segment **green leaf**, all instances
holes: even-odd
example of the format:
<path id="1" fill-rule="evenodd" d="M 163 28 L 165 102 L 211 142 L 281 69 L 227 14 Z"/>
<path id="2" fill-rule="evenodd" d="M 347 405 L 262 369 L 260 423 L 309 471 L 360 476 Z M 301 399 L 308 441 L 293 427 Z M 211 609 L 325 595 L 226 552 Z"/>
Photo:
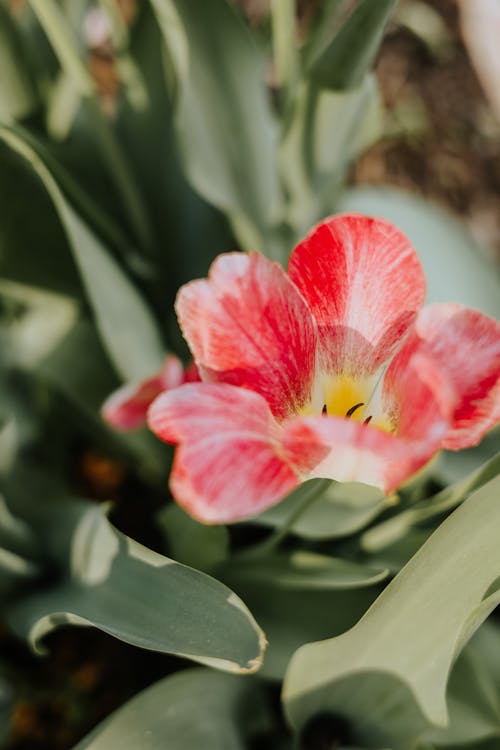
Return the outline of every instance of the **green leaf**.
<path id="1" fill-rule="evenodd" d="M 332 711 L 351 719 L 354 739 L 368 747 L 390 746 L 394 750 L 403 750 L 428 727 L 447 727 L 449 719 L 446 702 L 446 687 L 452 666 L 466 642 L 499 601 L 500 549 L 498 542 L 500 476 L 477 491 L 445 521 L 383 592 L 358 624 L 340 637 L 305 645 L 293 655 L 285 681 L 283 702 L 293 727 L 299 728 L 314 714 L 324 711 Z"/>
<path id="2" fill-rule="evenodd" d="M 494 317 L 500 317 L 500 291 L 497 270 L 483 258 L 480 249 L 462 224 L 450 215 L 420 198 L 393 188 L 371 188 L 363 187 L 346 191 L 337 206 L 337 210 L 343 212 L 356 211 L 390 220 L 407 234 L 417 251 L 427 279 L 427 302 L 458 302 L 477 309 Z"/>
<path id="3" fill-rule="evenodd" d="M 95 315 L 98 328 L 115 367 L 125 380 L 134 380 L 156 371 L 161 366 L 164 350 L 154 321 L 142 298 L 116 262 L 89 227 L 85 224 L 65 198 L 51 173 L 31 146 L 15 131 L 1 127 L 0 139 L 29 163 L 47 191 L 56 209 Z"/>
<path id="4" fill-rule="evenodd" d="M 229 535 L 227 527 L 201 524 L 192 518 L 175 503 L 161 510 L 157 517 L 157 522 L 161 530 L 166 536 L 169 554 L 177 561 L 191 566 L 199 570 L 210 571 L 227 557 L 229 546 Z"/>
<path id="5" fill-rule="evenodd" d="M 444 729 L 434 729 L 425 734 L 425 739 L 438 747 L 475 742 L 500 736 L 500 704 L 499 697 L 490 673 L 472 649 L 468 647 L 461 654 L 453 668 L 448 685 L 447 703 L 449 714 L 449 726 Z"/>
<path id="6" fill-rule="evenodd" d="M 350 91 L 338 92 L 317 89 L 308 82 L 303 82 L 296 87 L 292 112 L 280 146 L 279 155 L 279 168 L 287 193 L 287 219 L 294 231 L 296 242 L 308 231 L 311 225 L 332 212 L 335 196 L 344 178 L 346 169 L 359 152 L 370 145 L 382 135 L 382 109 L 376 80 L 368 75 L 358 87 Z"/>
<path id="7" fill-rule="evenodd" d="M 101 445 L 106 452 L 110 451 L 127 464 L 133 464 L 136 471 L 145 479 L 164 484 L 167 478 L 169 458 L 168 448 L 157 440 L 150 431 L 145 429 L 128 432 L 117 431 L 106 424 L 100 415 L 100 409 L 105 399 L 119 385 L 110 362 L 102 346 L 95 328 L 90 321 L 80 318 L 59 345 L 38 367 L 38 376 L 50 385 L 57 394 L 65 397 L 72 408 L 72 418 L 82 431 L 87 431 L 93 442 Z"/>
<path id="8" fill-rule="evenodd" d="M 2 83 L 0 89 L 0 119 L 9 121 L 22 119 L 31 113 L 37 104 L 37 98 L 32 78 L 27 66 L 22 44 L 15 23 L 4 5 L 0 4 L 0 69 L 2 73 Z"/>
<path id="9" fill-rule="evenodd" d="M 42 651 L 41 641 L 46 634 L 63 625 L 92 625 L 125 642 L 147 649 L 180 656 L 230 672 L 253 672 L 261 666 L 265 637 L 243 602 L 224 585 L 206 575 L 152 551 L 119 532 L 108 522 L 102 507 L 86 502 L 66 500 L 41 503 L 35 507 L 29 503 L 23 506 L 47 554 L 61 571 L 61 577 L 52 585 L 18 598 L 8 609 L 7 615 L 10 626 L 20 636 L 28 639 L 35 650 Z"/>
<path id="10" fill-rule="evenodd" d="M 303 538 L 317 540 L 347 536 L 363 528 L 387 507 L 391 500 L 375 488 L 358 483 L 342 483 L 332 482 L 327 489 L 314 500 L 292 525 L 291 532 Z M 304 492 L 314 487 L 318 480 L 311 480 L 293 493 L 282 502 L 258 516 L 254 521 L 276 528 L 280 527 L 301 507 Z"/>
<path id="11" fill-rule="evenodd" d="M 201 669 L 191 669 L 168 677 L 145 690 L 108 718 L 73 750 L 107 750 L 118 746 L 123 750 L 196 750 L 245 750 L 248 746 L 247 741 L 256 729 L 263 729 L 271 720 L 260 688 L 252 680 L 220 674 Z"/>
<path id="12" fill-rule="evenodd" d="M 164 36 L 176 79 L 176 123 L 178 141 L 188 179 L 206 200 L 236 218 L 238 228 L 244 226 L 250 243 L 258 242 L 258 247 L 262 248 L 260 233 L 275 221 L 279 194 L 278 180 L 275 161 L 277 130 L 271 111 L 265 84 L 266 56 L 227 0 L 153 0 L 152 4 Z"/>
<path id="13" fill-rule="evenodd" d="M 311 76 L 322 86 L 333 89 L 342 89 L 354 87 L 360 84 L 373 61 L 380 45 L 386 24 L 398 0 L 362 0 L 327 47 L 314 58 L 309 71 Z"/>
<path id="14" fill-rule="evenodd" d="M 309 590 L 335 590 L 361 588 L 379 583 L 387 577 L 388 571 L 368 565 L 360 564 L 305 550 L 297 550 L 290 553 L 278 553 L 268 556 L 248 559 L 235 557 L 229 560 L 218 569 L 222 578 L 233 583 L 248 581 L 280 589 Z"/>
<path id="15" fill-rule="evenodd" d="M 444 489 L 429 499 L 399 513 L 393 517 L 377 525 L 365 532 L 361 539 L 361 547 L 368 552 L 376 552 L 404 537 L 411 528 L 417 524 L 427 522 L 457 506 L 473 491 L 479 488 L 500 473 L 500 453 L 464 479 Z"/>
<path id="16" fill-rule="evenodd" d="M 3 208 L 0 226 L 0 270 L 2 277 L 28 285 L 42 287 L 77 297 L 81 296 L 81 285 L 77 269 L 67 246 L 67 242 L 55 209 L 46 191 L 28 163 L 24 159 L 0 140 L 0 204 Z M 27 221 L 26 206 L 29 206 L 29 221 Z M 23 196 L 22 202 L 18 196 Z"/>

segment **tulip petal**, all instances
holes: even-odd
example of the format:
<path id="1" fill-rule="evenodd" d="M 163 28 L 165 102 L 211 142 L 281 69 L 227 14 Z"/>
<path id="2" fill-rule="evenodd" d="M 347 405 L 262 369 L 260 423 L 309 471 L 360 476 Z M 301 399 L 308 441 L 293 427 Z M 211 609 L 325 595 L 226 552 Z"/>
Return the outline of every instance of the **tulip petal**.
<path id="1" fill-rule="evenodd" d="M 388 222 L 359 215 L 341 215 L 329 219 L 318 225 L 293 251 L 289 264 L 289 275 L 307 302 L 319 327 L 321 366 L 328 371 L 356 374 L 371 374 L 390 359 L 423 303 L 425 295 L 425 278 L 416 254 L 406 237 Z"/>
<path id="2" fill-rule="evenodd" d="M 315 364 L 316 334 L 314 322 L 305 302 L 279 265 L 257 254 L 230 253 L 220 256 L 212 265 L 208 280 L 197 280 L 186 285 L 179 291 L 176 307 L 181 328 L 197 363 L 200 367 L 203 380 L 228 383 L 248 388 L 263 395 L 277 419 L 295 412 L 309 399 Z"/>
<path id="3" fill-rule="evenodd" d="M 298 484 L 298 478 L 283 457 L 279 440 L 280 429 L 263 398 L 254 392 L 226 384 L 214 383 L 187 384 L 161 395 L 151 406 L 148 418 L 150 428 L 163 440 L 181 444 L 177 447 L 170 482 L 172 494 L 188 513 L 205 523 L 229 523 L 253 516 L 275 503 Z"/>
<path id="4" fill-rule="evenodd" d="M 148 409 L 154 399 L 165 390 L 177 387 L 186 380 L 182 362 L 174 355 L 168 355 L 161 371 L 148 378 L 136 383 L 128 383 L 110 395 L 103 405 L 101 411 L 101 415 L 106 422 L 116 429 L 124 431 L 138 429 L 145 424 Z M 188 377 L 192 377 L 190 368 Z"/>
<path id="5" fill-rule="evenodd" d="M 434 304 L 425 308 L 418 317 L 413 330 L 404 346 L 395 358 L 389 370 L 399 368 L 418 354 L 423 354 L 438 367 L 452 392 L 453 410 L 450 429 L 443 442 L 443 447 L 456 450 L 476 445 L 488 430 L 500 420 L 500 324 L 488 316 L 457 304 Z"/>

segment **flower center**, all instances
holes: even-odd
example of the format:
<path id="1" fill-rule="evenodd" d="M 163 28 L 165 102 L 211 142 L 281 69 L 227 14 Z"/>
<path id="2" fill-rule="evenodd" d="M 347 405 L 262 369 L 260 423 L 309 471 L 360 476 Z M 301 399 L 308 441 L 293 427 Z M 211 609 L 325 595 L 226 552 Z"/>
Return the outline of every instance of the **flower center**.
<path id="1" fill-rule="evenodd" d="M 348 375 L 324 375 L 317 376 L 313 389 L 311 401 L 301 409 L 301 414 L 305 416 L 322 414 L 322 415 L 348 418 L 358 422 L 369 423 L 386 432 L 393 432 L 395 426 L 383 409 L 377 387 L 378 378 L 374 377 L 355 378 Z"/>

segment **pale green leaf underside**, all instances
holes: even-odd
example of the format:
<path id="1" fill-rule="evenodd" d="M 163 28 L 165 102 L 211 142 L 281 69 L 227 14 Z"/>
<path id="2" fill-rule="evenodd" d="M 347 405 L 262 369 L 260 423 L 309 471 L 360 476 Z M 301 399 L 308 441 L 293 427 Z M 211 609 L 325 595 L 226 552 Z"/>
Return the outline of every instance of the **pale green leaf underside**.
<path id="1" fill-rule="evenodd" d="M 300 726 L 312 715 L 322 710 L 331 710 L 353 717 L 359 739 L 371 748 L 388 742 L 394 750 L 406 748 L 410 739 L 430 725 L 447 726 L 446 686 L 452 665 L 468 638 L 498 603 L 499 593 L 496 588 L 500 574 L 500 546 L 498 542 L 500 477 L 496 477 L 476 492 L 444 522 L 380 596 L 359 622 L 348 632 L 336 638 L 303 646 L 293 656 L 285 681 L 284 698 L 287 713 L 293 725 Z"/>

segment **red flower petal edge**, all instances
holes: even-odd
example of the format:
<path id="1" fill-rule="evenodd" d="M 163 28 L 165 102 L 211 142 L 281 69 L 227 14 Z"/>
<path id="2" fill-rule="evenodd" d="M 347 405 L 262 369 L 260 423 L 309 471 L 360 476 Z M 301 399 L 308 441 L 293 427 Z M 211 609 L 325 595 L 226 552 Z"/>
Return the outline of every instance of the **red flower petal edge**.
<path id="1" fill-rule="evenodd" d="M 175 388 L 184 383 L 199 380 L 199 375 L 196 365 L 192 362 L 185 370 L 179 358 L 171 354 L 166 357 L 161 371 L 139 382 L 126 384 L 111 395 L 102 406 L 101 415 L 106 422 L 116 429 L 126 431 L 140 428 L 146 423 L 147 411 L 154 399 L 163 391 Z"/>

